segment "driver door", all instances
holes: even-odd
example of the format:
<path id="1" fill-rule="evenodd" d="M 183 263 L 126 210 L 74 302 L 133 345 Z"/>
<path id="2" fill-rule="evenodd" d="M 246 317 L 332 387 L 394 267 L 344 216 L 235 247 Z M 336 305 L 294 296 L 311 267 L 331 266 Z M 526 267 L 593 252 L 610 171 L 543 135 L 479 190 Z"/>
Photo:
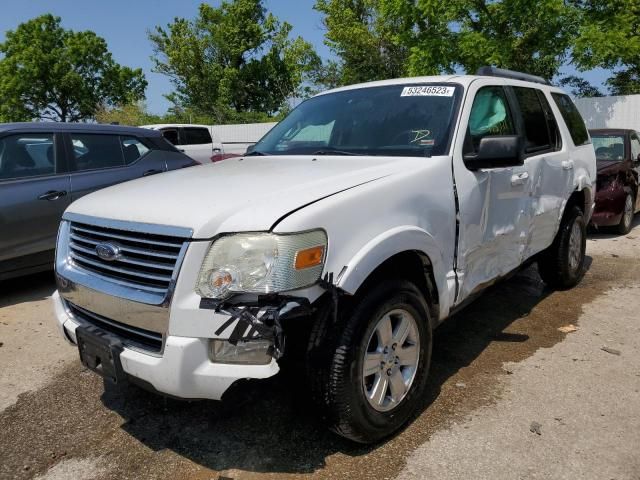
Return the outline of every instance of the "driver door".
<path id="1" fill-rule="evenodd" d="M 509 273 L 521 264 L 529 232 L 532 183 L 527 164 L 514 167 L 468 170 L 464 164 L 463 155 L 476 152 L 482 138 L 494 135 L 519 135 L 519 123 L 515 115 L 514 101 L 504 85 L 487 83 L 490 81 L 478 81 L 471 84 L 469 94 L 474 100 L 465 104 L 461 123 L 454 156 L 454 173 L 460 209 L 457 268 L 458 282 L 458 303 L 498 278 Z"/>

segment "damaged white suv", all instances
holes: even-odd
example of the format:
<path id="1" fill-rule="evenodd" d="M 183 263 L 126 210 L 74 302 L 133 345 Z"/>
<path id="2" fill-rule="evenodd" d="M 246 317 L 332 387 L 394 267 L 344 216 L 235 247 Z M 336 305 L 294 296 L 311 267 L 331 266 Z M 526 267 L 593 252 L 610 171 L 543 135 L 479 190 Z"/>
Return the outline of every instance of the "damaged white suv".
<path id="1" fill-rule="evenodd" d="M 425 395 L 434 328 L 485 288 L 530 261 L 537 261 L 542 279 L 553 287 L 569 288 L 581 279 L 585 253 L 585 227 L 592 213 L 597 163 L 585 124 L 568 96 L 538 77 L 486 68 L 480 75 L 409 78 L 375 82 L 331 90 L 303 102 L 241 158 L 137 180 L 96 192 L 70 205 L 59 230 L 56 265 L 58 291 L 54 296 L 56 319 L 65 337 L 79 348 L 81 360 L 88 367 L 117 382 L 131 381 L 173 397 L 219 399 L 238 380 L 270 377 L 279 371 L 279 358 L 302 351 L 309 389 L 334 432 L 359 442 L 373 442 L 393 433 L 412 417 Z M 288 334 L 299 326 L 307 326 L 308 336 Z"/>

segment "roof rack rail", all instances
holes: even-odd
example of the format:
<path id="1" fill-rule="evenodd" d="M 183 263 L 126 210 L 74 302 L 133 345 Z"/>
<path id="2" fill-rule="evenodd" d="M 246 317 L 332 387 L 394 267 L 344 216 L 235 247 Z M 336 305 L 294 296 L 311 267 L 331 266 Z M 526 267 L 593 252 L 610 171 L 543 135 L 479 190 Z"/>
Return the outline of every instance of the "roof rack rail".
<path id="1" fill-rule="evenodd" d="M 552 84 L 550 82 L 542 77 L 515 71 L 488 66 L 483 66 L 476 71 L 476 75 L 485 76 L 489 76 L 509 78 L 548 85 Z"/>

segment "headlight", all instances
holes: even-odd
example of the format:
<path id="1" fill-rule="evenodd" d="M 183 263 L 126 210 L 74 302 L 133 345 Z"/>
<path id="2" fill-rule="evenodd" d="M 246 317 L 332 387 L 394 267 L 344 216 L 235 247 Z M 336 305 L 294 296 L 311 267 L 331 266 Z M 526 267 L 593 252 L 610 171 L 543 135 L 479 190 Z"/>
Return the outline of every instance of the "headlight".
<path id="1" fill-rule="evenodd" d="M 326 255 L 327 239 L 325 232 L 320 229 L 303 233 L 282 235 L 267 233 L 257 233 L 237 234 L 221 237 L 212 244 L 200 270 L 196 291 L 201 297 L 222 299 L 234 293 L 255 293 L 260 294 L 275 293 L 309 286 L 318 280 L 322 272 Z"/>

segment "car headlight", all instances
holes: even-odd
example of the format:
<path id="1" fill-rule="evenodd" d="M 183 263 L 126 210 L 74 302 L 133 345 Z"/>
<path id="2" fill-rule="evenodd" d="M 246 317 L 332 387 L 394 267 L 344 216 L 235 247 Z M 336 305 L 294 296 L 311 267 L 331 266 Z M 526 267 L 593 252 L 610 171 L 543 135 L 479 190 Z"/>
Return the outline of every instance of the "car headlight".
<path id="1" fill-rule="evenodd" d="M 322 229 L 307 232 L 292 234 L 250 233 L 235 234 L 221 237 L 212 244 L 200 270 L 196 291 L 201 297 L 223 299 L 234 293 L 251 293 L 264 294 L 281 292 L 309 286 L 318 280 L 323 270 L 327 247 L 327 235 Z"/>

